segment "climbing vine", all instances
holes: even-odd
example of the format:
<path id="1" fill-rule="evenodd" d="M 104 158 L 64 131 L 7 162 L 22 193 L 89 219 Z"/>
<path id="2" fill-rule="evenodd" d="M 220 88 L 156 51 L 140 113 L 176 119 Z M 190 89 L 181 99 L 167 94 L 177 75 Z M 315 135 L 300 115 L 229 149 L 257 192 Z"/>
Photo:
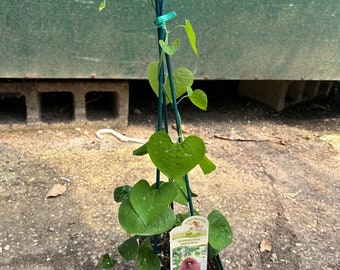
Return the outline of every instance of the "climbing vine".
<path id="1" fill-rule="evenodd" d="M 119 222 L 122 227 L 130 237 L 119 246 L 118 251 L 125 260 L 137 260 L 137 270 L 159 270 L 162 265 L 157 253 L 160 244 L 157 240 L 159 235 L 166 233 L 173 228 L 180 225 L 185 218 L 199 214 L 194 208 L 192 198 L 197 195 L 193 193 L 190 186 L 189 175 L 190 171 L 198 165 L 205 175 L 211 173 L 216 167 L 206 154 L 206 147 L 204 141 L 196 135 L 183 137 L 181 116 L 177 104 L 187 97 L 193 105 L 203 110 L 207 110 L 208 102 L 206 94 L 201 89 L 192 89 L 194 81 L 194 73 L 186 67 L 179 67 L 172 72 L 171 59 L 179 50 L 181 43 L 180 39 L 170 40 L 177 30 L 184 29 L 195 55 L 199 56 L 196 44 L 196 36 L 190 20 L 185 20 L 184 25 L 178 25 L 172 29 L 167 29 L 166 22 L 176 16 L 175 12 L 164 14 L 165 0 L 147 0 L 156 12 L 156 18 L 154 22 L 158 30 L 158 40 L 159 60 L 149 64 L 147 72 L 150 86 L 158 98 L 158 123 L 157 130 L 152 134 L 147 142 L 132 153 L 137 156 L 149 155 L 151 161 L 155 166 L 157 174 L 154 184 L 143 178 L 139 180 L 132 186 L 125 185 L 118 187 L 114 190 L 114 200 L 120 204 L 118 216 Z M 209 227 L 209 256 L 214 257 L 224 248 L 232 243 L 232 232 L 228 222 L 221 212 L 214 210 L 208 215 Z M 177 136 L 174 142 L 169 135 L 168 124 L 168 111 L 171 107 L 175 117 Z M 101 263 L 103 269 L 112 268 L 118 261 L 105 254 Z M 175 213 L 175 203 L 188 206 L 188 213 Z M 99 12 L 106 8 L 106 0 L 99 5 Z"/>

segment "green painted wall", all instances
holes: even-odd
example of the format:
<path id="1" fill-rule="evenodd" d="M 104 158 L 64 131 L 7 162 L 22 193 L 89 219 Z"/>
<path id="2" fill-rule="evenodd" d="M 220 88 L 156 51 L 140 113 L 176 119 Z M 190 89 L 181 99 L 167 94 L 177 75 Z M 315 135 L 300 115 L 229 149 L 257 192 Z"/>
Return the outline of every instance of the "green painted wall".
<path id="1" fill-rule="evenodd" d="M 340 0 L 208 0 L 204 1 L 192 0 L 167 0 L 167 11 L 175 10 L 178 14 L 177 18 L 167 23 L 169 28 L 183 22 L 185 18 L 190 19 L 196 31 L 200 58 L 196 59 L 188 44 L 183 38 L 181 53 L 174 57 L 174 65 L 186 65 L 196 72 L 196 78 L 221 79 L 291 79 L 340 80 Z M 153 24 L 154 12 L 145 0 L 107 0 L 107 8 L 99 14 L 97 8 L 102 0 L 0 0 L 0 78 L 22 78 L 26 76 L 36 78 L 90 78 L 93 73 L 98 78 L 145 78 L 148 61 L 156 60 L 157 52 L 155 35 L 156 31 Z"/>

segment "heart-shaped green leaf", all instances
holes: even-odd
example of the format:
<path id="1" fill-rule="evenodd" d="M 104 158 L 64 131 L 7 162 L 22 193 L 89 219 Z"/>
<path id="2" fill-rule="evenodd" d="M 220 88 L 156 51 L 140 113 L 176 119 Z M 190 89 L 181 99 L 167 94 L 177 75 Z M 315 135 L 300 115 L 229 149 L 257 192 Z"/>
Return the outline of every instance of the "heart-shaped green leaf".
<path id="1" fill-rule="evenodd" d="M 194 75 L 189 69 L 182 67 L 176 69 L 173 73 L 173 79 L 176 96 L 176 99 L 186 93 L 188 87 L 191 87 L 194 81 Z M 169 78 L 167 78 L 165 84 L 165 90 L 167 98 L 167 104 L 171 102 L 170 101 L 171 96 L 172 98 Z"/>
<path id="2" fill-rule="evenodd" d="M 180 40 L 178 39 L 176 39 L 176 41 L 175 39 L 171 45 L 167 45 L 163 40 L 159 40 L 159 44 L 161 48 L 162 48 L 164 52 L 168 54 L 170 56 L 174 55 L 179 48 L 180 44 Z"/>
<path id="3" fill-rule="evenodd" d="M 198 90 L 194 90 L 190 96 L 189 94 L 189 98 L 193 104 L 202 110 L 206 110 L 207 109 L 208 101 L 206 94 L 205 95 L 204 91 L 197 89 Z"/>
<path id="4" fill-rule="evenodd" d="M 138 263 L 137 270 L 159 270 L 161 267 L 161 263 L 159 258 L 154 252 L 149 239 L 148 241 L 144 241 L 141 245 L 138 252 Z"/>
<path id="5" fill-rule="evenodd" d="M 174 226 L 176 219 L 173 211 L 170 207 L 165 208 L 163 212 L 157 217 L 147 226 L 131 205 L 130 200 L 124 200 L 121 204 L 119 209 L 118 218 L 121 225 L 127 234 L 131 234 L 148 236 L 158 234 L 165 232 L 169 230 Z"/>
<path id="6" fill-rule="evenodd" d="M 221 250 L 226 247 L 232 243 L 232 236 L 233 236 L 231 228 L 227 220 L 223 215 L 222 213 L 217 210 L 213 210 L 209 215 L 208 217 L 209 223 L 209 243 L 213 249 L 220 250 Z"/>
<path id="7" fill-rule="evenodd" d="M 190 171 L 201 161 L 205 154 L 205 145 L 202 139 L 198 137 L 193 135 L 188 137 L 181 143 L 173 143 L 169 135 L 164 132 L 155 132 L 150 138 L 147 145 L 147 149 L 151 159 L 154 164 L 160 171 L 171 179 L 174 179 L 182 177 Z"/>
<path id="8" fill-rule="evenodd" d="M 131 204 L 135 211 L 141 218 L 147 226 L 164 211 L 164 209 L 168 207 L 177 195 L 177 189 L 174 183 L 165 183 L 158 189 L 150 187 L 149 183 L 145 180 L 141 180 L 132 187 L 130 194 L 130 200 Z"/>
<path id="9" fill-rule="evenodd" d="M 138 253 L 138 246 L 137 237 L 135 236 L 132 237 L 124 241 L 118 248 L 118 250 L 120 254 L 124 259 L 129 260 L 134 260 L 136 257 Z"/>
<path id="10" fill-rule="evenodd" d="M 191 87 L 194 81 L 194 76 L 192 72 L 188 69 L 183 67 L 180 67 L 175 70 L 172 75 L 175 89 L 176 99 L 186 93 L 187 89 Z M 159 88 L 158 75 L 159 71 L 158 62 L 151 62 L 148 66 L 148 80 L 151 87 L 157 96 L 159 95 Z M 171 91 L 169 78 L 167 76 L 164 88 L 166 93 L 166 102 L 167 104 L 171 102 Z"/>

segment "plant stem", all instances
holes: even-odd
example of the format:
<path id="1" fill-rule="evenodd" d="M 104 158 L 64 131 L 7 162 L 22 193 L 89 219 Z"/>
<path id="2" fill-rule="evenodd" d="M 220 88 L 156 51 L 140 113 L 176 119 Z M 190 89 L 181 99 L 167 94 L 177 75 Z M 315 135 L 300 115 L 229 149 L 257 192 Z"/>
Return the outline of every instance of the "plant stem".
<path id="1" fill-rule="evenodd" d="M 182 137 L 182 128 L 180 115 L 178 109 L 176 98 L 176 94 L 174 84 L 172 73 L 172 69 L 170 57 L 167 53 L 165 56 L 166 57 L 166 61 L 168 73 L 169 80 L 171 92 L 172 102 L 173 107 L 175 116 L 176 127 L 178 136 L 178 141 L 181 142 L 182 142 L 183 138 Z"/>
<path id="2" fill-rule="evenodd" d="M 185 180 L 187 192 L 189 207 L 190 211 L 190 215 L 193 216 L 195 215 L 194 210 L 192 199 L 192 197 L 190 185 L 188 174 L 185 175 Z"/>
<path id="3" fill-rule="evenodd" d="M 162 62 L 159 67 L 158 79 L 159 83 L 158 96 L 158 122 L 157 131 L 161 131 L 163 127 L 163 119 L 164 119 L 166 130 L 167 128 L 167 112 L 165 99 L 163 90 L 164 78 L 164 63 Z M 161 16 L 164 14 L 165 4 L 163 0 L 156 0 L 155 2 L 156 14 L 157 17 Z M 165 40 L 166 34 L 166 30 L 162 28 L 158 28 L 157 32 L 158 34 L 158 40 Z M 157 168 L 156 177 L 156 188 L 159 189 L 160 187 L 160 173 L 158 169 Z M 159 57 L 162 58 L 163 51 L 162 50 L 160 46 L 159 47 Z"/>
<path id="4" fill-rule="evenodd" d="M 163 92 L 164 76 L 164 63 L 161 63 L 159 72 L 158 77 L 159 86 L 158 93 L 159 93 L 158 98 L 158 123 L 157 130 L 160 131 L 162 130 L 162 120 L 164 115 L 164 120 L 167 124 L 167 120 L 165 120 L 168 116 L 164 114 L 163 109 L 167 110 L 166 109 L 166 104 L 165 100 L 166 100 Z M 157 17 L 161 16 L 164 14 L 165 4 L 163 0 L 155 0 L 155 4 L 156 14 Z M 157 31 L 158 35 L 158 40 L 165 40 L 166 33 L 165 29 L 159 27 Z M 156 173 L 156 188 L 159 189 L 160 187 L 160 172 L 157 168 Z M 154 240 L 154 253 L 158 255 L 158 237 L 159 236 L 155 235 Z M 162 49 L 158 44 L 159 48 L 159 56 L 161 57 L 162 53 Z"/>

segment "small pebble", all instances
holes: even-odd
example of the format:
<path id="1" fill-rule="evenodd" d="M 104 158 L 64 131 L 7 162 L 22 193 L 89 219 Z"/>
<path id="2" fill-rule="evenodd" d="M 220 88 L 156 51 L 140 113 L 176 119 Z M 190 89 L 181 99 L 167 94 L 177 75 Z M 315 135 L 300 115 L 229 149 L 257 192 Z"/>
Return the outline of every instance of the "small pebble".
<path id="1" fill-rule="evenodd" d="M 270 258 L 271 261 L 275 263 L 278 263 L 278 258 L 276 254 L 277 253 L 273 253 Z"/>
<path id="2" fill-rule="evenodd" d="M 3 249 L 7 251 L 9 251 L 11 247 L 9 246 L 11 245 L 6 245 Z"/>

